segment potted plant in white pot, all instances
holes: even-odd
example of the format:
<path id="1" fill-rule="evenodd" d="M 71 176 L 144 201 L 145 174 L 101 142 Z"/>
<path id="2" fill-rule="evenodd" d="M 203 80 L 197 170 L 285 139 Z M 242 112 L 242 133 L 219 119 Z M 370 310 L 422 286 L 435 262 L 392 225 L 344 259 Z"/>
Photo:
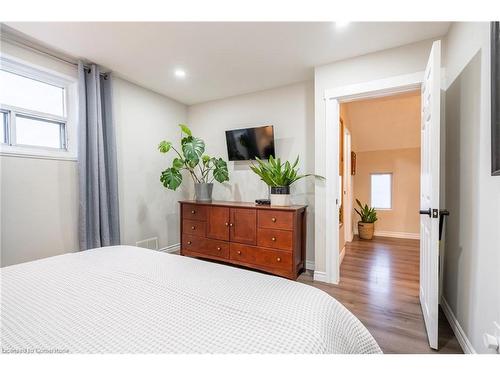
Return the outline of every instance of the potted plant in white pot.
<path id="1" fill-rule="evenodd" d="M 360 238 L 370 240 L 373 238 L 374 230 L 374 223 L 378 220 L 377 215 L 375 208 L 370 207 L 366 204 L 363 206 L 357 198 L 356 201 L 360 208 L 360 211 L 354 207 L 354 209 L 361 219 L 358 223 L 358 233 Z"/>
<path id="2" fill-rule="evenodd" d="M 250 166 L 251 170 L 255 173 L 270 187 L 271 191 L 270 197 L 271 205 L 280 206 L 291 206 L 290 193 L 290 186 L 297 181 L 305 177 L 312 176 L 323 179 L 324 177 L 312 174 L 299 175 L 297 166 L 299 161 L 299 155 L 293 164 L 288 161 L 282 163 L 280 159 L 274 159 L 271 155 L 268 162 L 263 161 L 256 157 L 257 165 L 253 164 Z"/>
<path id="3" fill-rule="evenodd" d="M 160 180 L 165 188 L 175 190 L 181 185 L 183 178 L 181 172 L 183 170 L 187 170 L 194 182 L 196 200 L 201 201 L 212 201 L 213 181 L 215 180 L 221 183 L 229 180 L 229 176 L 226 162 L 221 158 L 215 158 L 204 154 L 205 148 L 205 144 L 202 139 L 194 137 L 190 129 L 185 124 L 179 124 L 180 128 L 185 135 L 181 140 L 181 151 L 177 150 L 172 144 L 172 142 L 164 140 L 158 146 L 159 151 L 163 153 L 167 153 L 172 149 L 177 155 L 172 162 L 172 166 L 161 172 Z"/>

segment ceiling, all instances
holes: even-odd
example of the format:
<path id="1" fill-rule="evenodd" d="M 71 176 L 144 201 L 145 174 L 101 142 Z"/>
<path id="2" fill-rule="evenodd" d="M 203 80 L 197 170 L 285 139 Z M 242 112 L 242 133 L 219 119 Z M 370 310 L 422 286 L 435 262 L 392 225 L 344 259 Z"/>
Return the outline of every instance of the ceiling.
<path id="1" fill-rule="evenodd" d="M 358 152 L 410 148 L 420 148 L 421 99 L 419 90 L 415 91 L 372 99 L 354 101 L 341 104 L 341 112 L 345 125 L 349 128 L 352 138 L 352 148 L 354 152 Z"/>
<path id="2" fill-rule="evenodd" d="M 314 67 L 351 57 L 445 35 L 449 27 L 448 22 L 411 22 L 351 23 L 340 29 L 332 22 L 249 22 L 245 23 L 205 22 L 104 22 L 81 23 L 77 22 L 8 22 L 8 26 L 58 51 L 76 58 L 82 58 L 104 66 L 124 78 L 186 104 L 193 104 L 285 85 L 314 78 Z M 186 73 L 185 79 L 174 76 L 175 69 L 183 69 Z"/>

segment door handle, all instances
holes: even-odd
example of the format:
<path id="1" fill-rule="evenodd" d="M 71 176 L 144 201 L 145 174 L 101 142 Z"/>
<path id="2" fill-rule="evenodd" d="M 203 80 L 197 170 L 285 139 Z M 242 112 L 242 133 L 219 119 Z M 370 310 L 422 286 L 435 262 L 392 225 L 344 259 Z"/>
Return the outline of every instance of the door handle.
<path id="1" fill-rule="evenodd" d="M 422 215 L 429 215 L 427 216 L 432 217 L 432 211 L 430 207 L 428 210 L 421 210 L 418 212 Z"/>
<path id="2" fill-rule="evenodd" d="M 439 240 L 443 239 L 442 238 L 442 233 L 444 221 L 444 217 L 450 215 L 450 212 L 446 209 L 440 209 L 439 212 Z"/>
<path id="3" fill-rule="evenodd" d="M 430 208 L 426 210 L 421 210 L 418 212 L 422 215 L 427 215 L 432 218 L 438 218 L 439 216 L 439 210 L 435 209 L 432 209 Z"/>

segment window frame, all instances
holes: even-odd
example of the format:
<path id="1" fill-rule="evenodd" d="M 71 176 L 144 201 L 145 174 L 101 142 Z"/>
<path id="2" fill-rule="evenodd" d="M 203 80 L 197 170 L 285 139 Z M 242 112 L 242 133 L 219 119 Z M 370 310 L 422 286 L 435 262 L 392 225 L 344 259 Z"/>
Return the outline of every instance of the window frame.
<path id="1" fill-rule="evenodd" d="M 380 211 L 388 211 L 393 210 L 393 190 L 394 192 L 393 184 L 393 173 L 391 172 L 374 172 L 370 173 L 369 189 L 370 199 L 370 207 L 372 207 Z M 390 179 L 390 207 L 388 208 L 382 208 L 376 207 L 373 205 L 372 196 L 372 176 L 374 176 L 375 175 L 389 175 Z"/>
<path id="2" fill-rule="evenodd" d="M 0 155 L 54 159 L 73 160 L 77 160 L 77 124 L 78 102 L 77 98 L 78 84 L 77 78 L 66 75 L 25 61 L 14 57 L 3 54 L 0 57 L 0 66 L 2 70 L 64 89 L 63 115 L 59 116 L 25 108 L 16 107 L 0 103 L 0 112 L 7 113 L 7 125 L 5 131 L 5 136 L 7 143 L 0 143 Z M 15 143 L 16 121 L 16 117 L 22 117 L 61 124 L 61 143 L 62 148 L 58 148 L 30 145 L 19 144 Z"/>

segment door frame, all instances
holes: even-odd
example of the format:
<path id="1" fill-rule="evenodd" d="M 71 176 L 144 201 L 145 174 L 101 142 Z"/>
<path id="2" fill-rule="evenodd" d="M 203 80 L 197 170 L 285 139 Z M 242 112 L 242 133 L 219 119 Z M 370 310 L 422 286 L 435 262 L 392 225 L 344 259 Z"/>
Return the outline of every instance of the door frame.
<path id="1" fill-rule="evenodd" d="M 347 127 L 344 127 L 344 169 L 345 173 L 344 176 L 343 185 L 345 193 L 344 200 L 344 230 L 345 228 L 344 236 L 346 242 L 352 242 L 353 238 L 352 218 L 353 206 L 353 187 L 351 170 L 352 166 L 351 156 L 352 146 L 352 140 L 351 133 Z"/>
<path id="2" fill-rule="evenodd" d="M 364 82 L 325 90 L 323 99 L 325 103 L 325 123 L 315 125 L 324 128 L 319 131 L 326 136 L 322 139 L 316 138 L 315 145 L 316 165 L 325 164 L 325 175 L 326 179 L 321 186 L 316 186 L 315 201 L 323 203 L 324 209 L 319 209 L 320 205 L 316 205 L 315 216 L 315 235 L 323 237 L 315 240 L 316 244 L 324 244 L 324 248 L 317 247 L 315 251 L 316 260 L 322 258 L 324 253 L 325 265 L 325 271 L 315 270 L 314 280 L 335 284 L 338 284 L 340 275 L 340 260 L 338 236 L 339 218 L 339 202 L 326 197 L 338 197 L 338 187 L 339 145 L 339 132 L 338 128 L 340 119 L 340 103 L 363 99 L 377 98 L 420 89 L 424 78 L 424 71 L 395 76 L 383 79 Z"/>

